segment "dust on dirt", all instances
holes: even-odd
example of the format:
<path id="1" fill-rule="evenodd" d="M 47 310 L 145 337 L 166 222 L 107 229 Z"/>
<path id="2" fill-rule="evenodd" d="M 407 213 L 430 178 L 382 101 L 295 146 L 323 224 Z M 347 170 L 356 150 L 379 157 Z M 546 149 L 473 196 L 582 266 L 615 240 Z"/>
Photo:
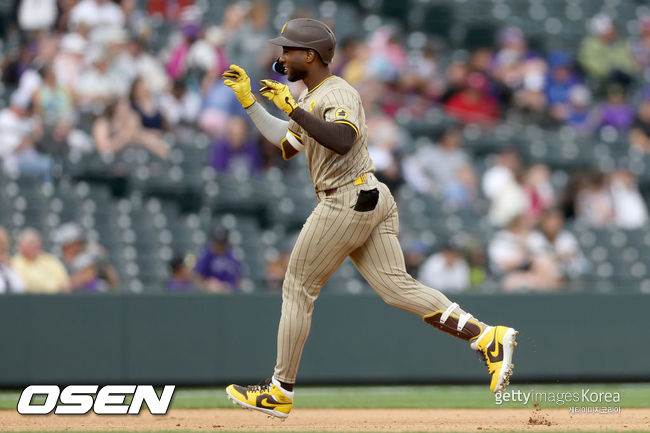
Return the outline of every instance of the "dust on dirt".
<path id="1" fill-rule="evenodd" d="M 551 426 L 552 424 L 548 419 L 545 414 L 542 410 L 538 401 L 534 405 L 533 414 L 529 417 L 528 424 L 531 425 L 540 425 Z"/>

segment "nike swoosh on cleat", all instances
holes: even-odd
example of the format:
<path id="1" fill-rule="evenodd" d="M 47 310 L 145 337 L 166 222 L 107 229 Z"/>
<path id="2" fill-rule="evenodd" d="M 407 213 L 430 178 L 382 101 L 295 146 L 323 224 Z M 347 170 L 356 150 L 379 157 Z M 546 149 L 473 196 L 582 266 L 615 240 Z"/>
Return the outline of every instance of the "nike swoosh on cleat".
<path id="1" fill-rule="evenodd" d="M 290 403 L 283 403 L 277 402 L 274 397 L 268 394 L 263 394 L 258 396 L 256 400 L 256 406 L 264 408 L 273 409 L 278 406 L 292 404 Z"/>
<path id="2" fill-rule="evenodd" d="M 496 346 L 496 352 L 488 351 L 488 357 L 490 361 L 490 362 L 494 363 L 498 362 L 503 361 L 503 347 L 502 343 L 498 343 Z"/>

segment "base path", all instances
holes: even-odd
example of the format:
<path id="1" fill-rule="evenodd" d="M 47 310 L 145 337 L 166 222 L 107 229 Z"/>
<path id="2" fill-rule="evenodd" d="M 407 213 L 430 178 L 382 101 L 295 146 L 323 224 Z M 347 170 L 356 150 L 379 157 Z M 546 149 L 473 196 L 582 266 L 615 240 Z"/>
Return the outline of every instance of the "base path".
<path id="1" fill-rule="evenodd" d="M 64 430 L 87 431 L 172 431 L 176 430 L 217 431 L 309 431 L 399 432 L 404 431 L 439 432 L 466 431 L 473 432 L 496 431 L 578 431 L 635 430 L 650 431 L 650 409 L 622 409 L 620 414 L 570 414 L 568 408 L 556 409 L 305 409 L 297 408 L 286 421 L 271 419 L 262 414 L 239 409 L 171 409 L 167 416 L 153 416 L 146 412 L 137 416 L 99 416 L 95 415 L 75 416 L 21 416 L 15 411 L 0 411 L 0 431 L 41 431 Z"/>

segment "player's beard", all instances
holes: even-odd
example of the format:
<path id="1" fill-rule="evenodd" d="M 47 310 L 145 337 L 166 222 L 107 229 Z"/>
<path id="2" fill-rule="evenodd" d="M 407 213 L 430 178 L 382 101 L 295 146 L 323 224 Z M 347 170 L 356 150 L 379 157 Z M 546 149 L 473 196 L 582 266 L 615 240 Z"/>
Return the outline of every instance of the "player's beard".
<path id="1" fill-rule="evenodd" d="M 288 81 L 293 82 L 299 81 L 303 79 L 304 79 L 307 74 L 307 72 L 308 71 L 299 69 L 291 68 L 287 77 Z"/>

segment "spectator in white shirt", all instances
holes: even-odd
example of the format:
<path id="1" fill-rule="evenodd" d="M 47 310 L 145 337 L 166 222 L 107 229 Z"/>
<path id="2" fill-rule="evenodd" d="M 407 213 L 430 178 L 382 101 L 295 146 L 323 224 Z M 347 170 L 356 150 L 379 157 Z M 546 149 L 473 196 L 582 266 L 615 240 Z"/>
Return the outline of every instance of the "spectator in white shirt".
<path id="1" fill-rule="evenodd" d="M 52 66 L 54 70 L 58 84 L 69 90 L 74 90 L 85 66 L 84 61 L 84 55 L 86 51 L 87 43 L 83 36 L 77 33 L 68 33 L 61 38 L 60 43 L 60 49 L 54 59 Z"/>
<path id="2" fill-rule="evenodd" d="M 39 177 L 47 181 L 51 180 L 51 158 L 47 155 L 36 152 L 35 145 L 42 135 L 42 129 L 38 121 L 30 117 L 29 97 L 16 90 L 10 98 L 10 106 L 0 111 L 0 158 L 2 159 L 4 171 L 15 176 L 20 175 L 25 175 Z"/>
<path id="3" fill-rule="evenodd" d="M 635 229 L 640 228 L 648 223 L 648 210 L 645 202 L 639 191 L 637 182 L 634 174 L 626 170 L 619 170 L 611 174 L 610 181 L 610 188 L 614 210 L 614 218 L 616 226 L 626 229 Z"/>
<path id="4" fill-rule="evenodd" d="M 123 27 L 125 23 L 125 19 L 124 14 L 120 6 L 115 3 L 111 0 L 81 0 L 71 11 L 69 22 L 72 27 L 76 28 L 81 25 L 87 26 L 91 29 L 104 26 L 112 26 Z"/>
<path id="5" fill-rule="evenodd" d="M 424 262 L 420 268 L 418 275 L 418 280 L 424 284 L 444 292 L 457 293 L 467 290 L 470 286 L 470 268 L 457 247 L 451 243 L 446 243 L 441 250 L 430 257 Z"/>
<path id="6" fill-rule="evenodd" d="M 530 248 L 530 222 L 522 215 L 518 215 L 508 224 L 506 229 L 497 232 L 488 247 L 488 253 L 491 271 L 500 279 L 503 289 L 508 292 L 523 290 L 554 290 L 560 287 L 562 280 L 560 270 L 554 258 L 547 254 L 538 254 Z"/>
<path id="7" fill-rule="evenodd" d="M 488 217 L 491 224 L 497 227 L 503 227 L 509 223 L 512 219 L 521 214 L 528 214 L 529 206 L 529 197 L 526 191 L 524 183 L 524 178 L 525 174 L 523 170 L 519 170 L 510 176 L 510 172 L 502 171 L 503 177 L 499 183 L 498 193 L 495 193 L 491 200 L 489 213 Z"/>
<path id="8" fill-rule="evenodd" d="M 527 241 L 528 246 L 535 256 L 550 256 L 555 260 L 564 278 L 575 278 L 583 275 L 589 270 L 589 264 L 581 250 L 578 242 L 574 235 L 564 228 L 564 216 L 558 209 L 552 208 L 543 213 L 539 222 L 539 229 L 531 233 Z"/>
<path id="9" fill-rule="evenodd" d="M 403 172 L 406 180 L 412 188 L 423 194 L 432 194 L 438 191 L 443 191 L 457 180 L 457 174 L 460 169 L 470 163 L 470 159 L 467 154 L 462 148 L 463 142 L 461 131 L 457 128 L 449 128 L 443 132 L 439 140 L 439 145 L 434 146 L 428 145 L 423 146 L 412 155 L 405 159 Z"/>
<path id="10" fill-rule="evenodd" d="M 109 58 L 103 50 L 98 50 L 90 54 L 90 59 L 91 66 L 82 73 L 76 86 L 76 91 L 79 101 L 83 105 L 88 106 L 95 103 L 105 105 L 117 96 L 122 96 L 125 92 L 121 77 L 111 74 L 109 70 L 112 59 Z"/>
<path id="11" fill-rule="evenodd" d="M 0 226 L 0 294 L 5 293 L 25 293 L 25 286 L 20 276 L 11 268 L 10 243 L 10 238 L 5 228 Z"/>
<path id="12" fill-rule="evenodd" d="M 482 179 L 482 189 L 485 196 L 490 200 L 492 200 L 501 193 L 504 187 L 514 182 L 516 173 L 521 169 L 521 159 L 517 150 L 513 148 L 506 148 L 497 157 L 494 165 L 485 172 Z"/>

